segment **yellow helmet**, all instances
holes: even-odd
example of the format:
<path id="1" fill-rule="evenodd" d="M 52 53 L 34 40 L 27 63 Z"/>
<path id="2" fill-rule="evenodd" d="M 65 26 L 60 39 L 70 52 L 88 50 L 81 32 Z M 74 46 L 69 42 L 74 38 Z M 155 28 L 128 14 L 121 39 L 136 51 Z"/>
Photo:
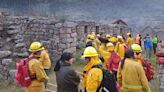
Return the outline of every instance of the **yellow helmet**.
<path id="1" fill-rule="evenodd" d="M 91 47 L 87 47 L 84 51 L 82 58 L 89 57 L 98 56 L 98 54 L 95 48 L 90 46 Z"/>
<path id="2" fill-rule="evenodd" d="M 44 50 L 44 47 L 41 46 L 43 45 L 39 42 L 33 42 L 30 46 L 29 51 L 33 53 L 39 51 Z"/>
<path id="3" fill-rule="evenodd" d="M 95 36 L 91 35 L 90 38 L 92 40 L 96 39 L 95 38 Z"/>
<path id="4" fill-rule="evenodd" d="M 92 34 L 97 34 L 94 32 L 92 32 Z"/>
<path id="5" fill-rule="evenodd" d="M 129 32 L 127 33 L 128 37 L 131 33 Z"/>
<path id="6" fill-rule="evenodd" d="M 122 39 L 124 38 L 120 35 L 118 35 L 117 37 L 118 39 Z"/>
<path id="7" fill-rule="evenodd" d="M 141 45 L 136 44 L 132 44 L 131 49 L 132 47 L 132 51 L 133 50 L 136 52 L 142 52 L 142 50 L 140 46 Z"/>
<path id="8" fill-rule="evenodd" d="M 87 36 L 87 39 L 90 39 L 91 35 L 89 33 Z"/>
<path id="9" fill-rule="evenodd" d="M 108 48 L 105 50 L 110 51 L 114 51 L 114 44 L 109 42 L 110 43 L 107 43 L 106 47 Z"/>
<path id="10" fill-rule="evenodd" d="M 117 42 L 117 38 L 115 37 L 111 37 L 109 40 L 109 41 L 115 43 L 113 42 Z"/>
<path id="11" fill-rule="evenodd" d="M 107 33 L 106 38 L 109 38 L 112 37 L 108 34 Z"/>
<path id="12" fill-rule="evenodd" d="M 106 47 L 114 47 L 113 43 L 110 42 L 106 44 Z"/>
<path id="13" fill-rule="evenodd" d="M 97 37 L 100 37 L 100 34 L 97 34 Z"/>

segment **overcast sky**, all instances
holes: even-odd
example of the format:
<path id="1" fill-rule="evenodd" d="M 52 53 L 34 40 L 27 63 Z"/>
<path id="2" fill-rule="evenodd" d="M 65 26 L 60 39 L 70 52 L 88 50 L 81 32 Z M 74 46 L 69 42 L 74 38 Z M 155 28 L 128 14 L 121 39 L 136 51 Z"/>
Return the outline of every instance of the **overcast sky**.
<path id="1" fill-rule="evenodd" d="M 7 10 L 13 13 L 23 15 L 32 15 L 33 13 L 37 13 L 41 15 L 58 15 L 59 13 L 63 13 L 67 15 L 68 15 L 71 20 L 91 20 L 103 22 L 110 22 L 116 19 L 122 19 L 132 26 L 141 26 L 147 24 L 154 24 L 153 20 L 164 20 L 164 0 L 1 0 L 0 6 L 1 10 Z"/>

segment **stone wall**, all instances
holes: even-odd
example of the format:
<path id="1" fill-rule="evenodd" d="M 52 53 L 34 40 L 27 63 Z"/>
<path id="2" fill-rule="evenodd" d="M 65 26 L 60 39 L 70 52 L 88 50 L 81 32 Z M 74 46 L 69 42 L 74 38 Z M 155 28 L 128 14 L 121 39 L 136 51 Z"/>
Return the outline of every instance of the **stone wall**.
<path id="1" fill-rule="evenodd" d="M 53 18 L 39 18 L 35 17 L 17 16 L 5 16 L 2 18 L 5 20 L 0 23 L 4 25 L 0 25 L 0 26 L 2 29 L 0 32 L 0 74 L 3 78 L 8 79 L 9 76 L 14 77 L 14 74 L 15 70 L 11 70 L 9 69 L 12 68 L 14 69 L 15 63 L 21 58 L 27 57 L 29 54 L 28 49 L 32 41 L 39 41 L 43 43 L 43 44 L 47 44 L 49 47 L 49 51 L 52 62 L 52 63 L 59 59 L 62 52 L 64 51 L 68 51 L 74 53 L 76 52 L 76 33 L 75 29 L 76 27 L 76 23 L 64 23 L 64 24 L 59 22 Z M 0 16 L 4 16 L 3 15 L 0 15 Z"/>
<path id="2" fill-rule="evenodd" d="M 84 41 L 88 33 L 89 35 L 91 32 L 95 32 L 99 34 L 102 34 L 102 36 L 105 36 L 105 34 L 116 35 L 121 35 L 126 36 L 126 33 L 129 32 L 130 32 L 130 28 L 127 26 L 122 26 L 114 24 L 106 24 L 91 22 L 90 22 L 81 21 L 77 22 L 76 30 L 78 36 L 79 35 L 77 38 L 78 41 Z"/>
<path id="3" fill-rule="evenodd" d="M 84 41 L 88 33 L 94 32 L 102 34 L 106 34 L 107 33 L 112 35 L 113 34 L 120 34 L 120 27 L 114 26 L 110 24 L 104 24 L 92 22 L 86 22 L 82 21 L 78 22 L 77 21 L 73 22 L 69 22 L 61 23 L 53 17 L 39 17 L 19 16 L 11 16 L 7 14 L 3 13 L 0 13 L 0 75 L 1 75 L 6 79 L 11 75 L 15 76 L 14 75 L 15 70 L 9 70 L 9 68 L 14 68 L 16 61 L 17 61 L 21 58 L 27 57 L 29 54 L 28 50 L 30 45 L 33 41 L 39 41 L 49 46 L 49 51 L 52 62 L 54 62 L 59 59 L 61 54 L 63 51 L 76 52 L 77 41 L 78 42 L 84 42 Z"/>

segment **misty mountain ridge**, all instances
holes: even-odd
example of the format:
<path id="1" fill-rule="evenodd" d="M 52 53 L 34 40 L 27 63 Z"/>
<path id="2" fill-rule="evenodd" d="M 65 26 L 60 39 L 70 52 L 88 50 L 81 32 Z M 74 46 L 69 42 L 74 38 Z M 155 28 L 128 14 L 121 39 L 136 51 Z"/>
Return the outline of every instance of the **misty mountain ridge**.
<path id="1" fill-rule="evenodd" d="M 0 7 L 2 11 L 6 10 L 10 12 L 15 15 L 19 14 L 20 15 L 30 15 L 28 16 L 35 15 L 42 15 L 55 16 L 59 14 L 59 13 L 63 13 L 68 16 L 69 16 L 69 20 L 86 21 L 106 22 L 107 23 L 117 19 L 121 19 L 128 23 L 131 27 L 136 28 L 146 25 L 156 25 L 162 21 L 164 21 L 164 0 L 1 0 Z"/>

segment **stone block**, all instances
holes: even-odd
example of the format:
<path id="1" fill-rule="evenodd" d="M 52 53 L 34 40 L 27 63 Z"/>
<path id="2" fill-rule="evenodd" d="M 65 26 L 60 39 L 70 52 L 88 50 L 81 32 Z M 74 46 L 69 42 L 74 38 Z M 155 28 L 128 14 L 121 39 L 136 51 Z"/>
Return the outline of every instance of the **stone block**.
<path id="1" fill-rule="evenodd" d="M 67 51 L 68 52 L 75 53 L 76 51 L 76 47 L 70 47 L 72 48 L 65 49 L 64 52 Z"/>
<path id="2" fill-rule="evenodd" d="M 71 43 L 71 47 L 75 47 L 76 45 L 75 41 L 74 43 Z"/>
<path id="3" fill-rule="evenodd" d="M 18 48 L 23 47 L 27 44 L 23 43 L 17 43 L 15 47 Z"/>
<path id="4" fill-rule="evenodd" d="M 4 66 L 0 64 L 0 69 L 4 68 L 2 67 Z"/>
<path id="5" fill-rule="evenodd" d="M 12 62 L 12 59 L 3 59 L 2 61 L 2 65 L 7 65 Z"/>
<path id="6" fill-rule="evenodd" d="M 13 39 L 10 38 L 7 38 L 6 41 L 9 42 Z"/>
<path id="7" fill-rule="evenodd" d="M 66 38 L 70 38 L 72 36 L 70 34 L 66 34 Z"/>
<path id="8" fill-rule="evenodd" d="M 73 38 L 77 36 L 77 34 L 75 33 L 71 33 L 71 37 L 73 37 Z"/>
<path id="9" fill-rule="evenodd" d="M 14 79 L 15 79 L 15 77 L 17 70 L 13 69 L 14 70 L 9 70 L 9 76 Z"/>
<path id="10" fill-rule="evenodd" d="M 60 34 L 60 39 L 66 38 L 66 34 Z"/>
<path id="11" fill-rule="evenodd" d="M 65 38 L 61 40 L 61 43 L 66 43 L 67 41 L 67 39 Z"/>
<path id="12" fill-rule="evenodd" d="M 3 58 L 11 55 L 13 53 L 10 51 L 0 51 L 0 58 Z"/>
<path id="13" fill-rule="evenodd" d="M 13 56 L 23 57 L 27 57 L 29 55 L 28 52 L 24 52 L 22 53 L 14 53 Z"/>
<path id="14" fill-rule="evenodd" d="M 71 34 L 72 32 L 72 28 L 67 28 L 66 33 L 67 33 Z"/>
<path id="15" fill-rule="evenodd" d="M 60 34 L 66 33 L 66 30 L 63 28 L 60 29 Z"/>
<path id="16" fill-rule="evenodd" d="M 2 25 L 1 27 L 0 25 L 0 31 L 4 30 L 3 29 Z"/>
<path id="17" fill-rule="evenodd" d="M 68 43 L 73 42 L 73 39 L 72 38 L 68 38 L 67 41 Z"/>
<path id="18" fill-rule="evenodd" d="M 64 49 L 67 47 L 66 44 L 59 44 L 59 46 L 57 47 Z"/>
<path id="19" fill-rule="evenodd" d="M 7 33 L 11 35 L 14 34 L 19 33 L 19 30 L 7 30 Z"/>

